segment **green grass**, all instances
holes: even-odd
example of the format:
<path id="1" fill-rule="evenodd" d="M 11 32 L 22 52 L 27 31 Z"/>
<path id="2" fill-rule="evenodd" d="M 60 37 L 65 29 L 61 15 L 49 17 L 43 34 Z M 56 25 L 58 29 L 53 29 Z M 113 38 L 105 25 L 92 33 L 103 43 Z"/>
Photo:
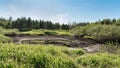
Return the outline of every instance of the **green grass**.
<path id="1" fill-rule="evenodd" d="M 119 46 L 114 46 L 119 44 L 104 44 L 107 46 L 104 46 L 107 53 L 95 53 L 91 54 L 85 53 L 85 51 L 83 49 L 79 48 L 74 49 L 62 46 L 46 45 L 39 45 L 25 44 L 21 44 L 5 43 L 7 42 L 11 42 L 11 40 L 7 37 L 1 34 L 10 34 L 14 33 L 19 34 L 29 34 L 33 35 L 42 34 L 62 35 L 72 35 L 70 31 L 68 30 L 43 30 L 45 29 L 34 30 L 23 32 L 19 32 L 18 30 L 14 29 L 1 29 L 0 32 L 1 32 L 0 37 L 0 42 L 2 42 L 4 43 L 0 43 L 0 68 L 120 68 L 120 57 L 119 52 L 120 54 L 120 48 L 117 47 Z M 90 38 L 98 40 L 109 39 L 113 39 L 117 37 L 120 37 L 119 27 L 118 27 L 114 25 L 87 25 L 89 26 L 82 27 L 78 27 L 72 30 L 73 34 L 75 35 L 82 36 L 83 34 L 84 38 Z M 38 40 L 36 41 L 32 41 L 35 42 L 42 42 Z M 111 54 L 111 53 L 115 53 L 116 54 Z"/>
<path id="2" fill-rule="evenodd" d="M 20 34 L 32 34 L 30 35 L 37 34 L 44 34 L 44 31 L 46 30 L 32 30 L 30 31 L 20 32 Z"/>
<path id="3" fill-rule="evenodd" d="M 37 30 L 33 30 L 24 32 L 20 32 L 23 34 L 32 34 L 30 35 L 39 34 L 45 34 L 45 32 L 49 32 L 50 34 L 50 32 L 56 35 L 71 35 L 70 31 L 68 30 L 50 30 L 41 29 Z"/>
<path id="4" fill-rule="evenodd" d="M 73 34 L 69 31 L 71 30 L 55 30 L 56 33 L 58 33 L 58 35 L 71 35 Z"/>
<path id="5" fill-rule="evenodd" d="M 10 39 L 10 38 L 3 35 L 6 31 L 9 32 L 9 30 L 7 30 L 5 31 L 1 26 L 0 29 L 0 43 L 8 43 L 13 41 Z"/>
<path id="6" fill-rule="evenodd" d="M 55 46 L 49 45 L 48 46 L 44 45 L 39 45 L 33 46 L 35 45 L 19 44 L 20 45 L 16 44 L 18 45 L 14 44 L 2 44 L 1 42 L 0 47 L 0 68 L 78 68 L 77 64 L 75 62 L 71 57 L 71 53 L 70 55 L 71 52 L 73 57 L 73 55 L 76 56 L 84 54 L 83 50 L 79 49 L 78 49 L 74 51 L 74 50 L 72 51 L 70 50 L 66 47 Z"/>
<path id="7" fill-rule="evenodd" d="M 16 29 L 3 29 L 1 30 L 2 34 L 13 34 L 13 33 L 17 34 L 21 33 Z"/>
<path id="8" fill-rule="evenodd" d="M 14 33 L 19 34 L 26 34 L 35 35 L 39 34 L 43 35 L 49 33 L 52 35 L 72 35 L 70 31 L 71 30 L 52 30 L 40 29 L 36 30 L 34 29 L 30 31 L 27 31 L 21 32 L 16 29 L 3 29 L 2 32 L 4 34 L 10 34 Z"/>
<path id="9" fill-rule="evenodd" d="M 101 53 L 89 54 L 84 52 L 84 50 L 80 49 L 82 48 L 72 49 L 67 47 L 61 46 L 45 45 L 37 45 L 19 44 L 5 43 L 7 44 L 3 43 L 0 43 L 0 68 L 115 68 L 113 67 L 118 68 L 120 67 L 119 61 L 120 63 L 120 55 L 111 54 L 105 53 Z"/>
<path id="10" fill-rule="evenodd" d="M 0 42 L 5 43 L 11 42 L 13 41 L 9 38 L 1 34 L 0 35 Z"/>
<path id="11" fill-rule="evenodd" d="M 85 66 L 83 67 L 85 68 L 120 68 L 120 56 L 118 55 L 111 54 L 105 53 L 98 53 L 94 54 L 90 54 L 84 55 L 78 58 L 77 60 L 79 65 Z"/>

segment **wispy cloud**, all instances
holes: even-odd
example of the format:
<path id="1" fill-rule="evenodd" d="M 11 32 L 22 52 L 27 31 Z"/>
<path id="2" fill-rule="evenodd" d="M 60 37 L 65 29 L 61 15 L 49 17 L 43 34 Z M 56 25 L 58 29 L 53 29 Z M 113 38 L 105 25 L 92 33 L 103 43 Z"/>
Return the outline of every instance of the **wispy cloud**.
<path id="1" fill-rule="evenodd" d="M 0 16 L 8 18 L 10 16 L 11 16 L 15 18 L 23 16 L 28 17 L 30 17 L 34 19 L 37 19 L 50 20 L 54 22 L 68 23 L 68 21 L 72 22 L 73 21 L 93 21 L 105 18 L 118 18 L 120 15 L 120 8 L 119 10 L 120 3 L 119 5 L 120 0 L 1 0 L 0 5 Z"/>
<path id="2" fill-rule="evenodd" d="M 55 3 L 53 3 L 52 2 L 56 0 L 50 1 L 52 0 L 49 0 L 45 0 L 44 3 L 47 3 L 45 2 L 48 1 L 46 2 L 48 3 L 46 4 L 36 5 L 35 3 L 34 6 L 29 4 L 27 5 L 26 2 L 28 2 L 28 0 L 21 0 L 23 2 L 24 1 L 25 4 L 24 5 L 20 3 L 17 3 L 21 1 L 19 0 L 17 1 L 18 0 L 14 0 L 14 3 L 10 3 L 10 4 L 4 7 L 5 8 L 1 10 L 3 11 L 0 11 L 2 17 L 4 17 L 9 18 L 7 17 L 12 16 L 14 18 L 25 16 L 26 17 L 30 17 L 34 19 L 38 19 L 49 20 L 54 22 L 67 23 L 68 23 L 69 14 L 68 16 L 68 14 L 59 12 L 59 8 L 55 8 L 58 6 L 51 5 L 53 4 Z M 30 2 L 28 3 L 32 3 L 34 0 L 30 0 Z M 40 0 L 35 0 L 36 1 L 34 2 L 38 1 Z M 48 4 L 49 2 L 50 3 L 51 1 L 51 4 Z M 19 5 L 20 4 L 22 5 Z"/>
<path id="3" fill-rule="evenodd" d="M 68 24 L 68 22 L 70 18 L 69 14 L 65 13 L 67 14 L 57 14 L 49 19 L 50 20 L 54 22 L 58 22 Z"/>

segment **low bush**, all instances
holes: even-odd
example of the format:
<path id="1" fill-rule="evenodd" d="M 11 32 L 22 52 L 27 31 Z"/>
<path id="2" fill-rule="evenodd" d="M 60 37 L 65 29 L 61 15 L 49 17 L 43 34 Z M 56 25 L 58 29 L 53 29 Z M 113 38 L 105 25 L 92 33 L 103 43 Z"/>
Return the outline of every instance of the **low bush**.
<path id="1" fill-rule="evenodd" d="M 71 57 L 80 56 L 85 54 L 85 51 L 82 49 L 81 48 L 77 49 L 71 48 L 72 49 L 67 50 L 69 49 L 64 49 L 62 52 L 66 54 Z"/>
<path id="2" fill-rule="evenodd" d="M 119 56 L 120 52 L 120 45 L 117 41 L 115 42 L 109 42 L 103 45 L 100 49 L 101 52 L 105 52 L 114 54 L 118 54 Z"/>
<path id="3" fill-rule="evenodd" d="M 74 29 L 73 29 L 72 33 L 77 36 L 86 36 L 97 41 L 98 42 L 112 41 L 115 41 L 120 39 L 120 27 L 115 25 L 108 25 L 94 24 L 90 24 L 92 25 L 88 25 L 83 27 L 77 27 Z M 76 30 L 76 31 L 73 30 L 77 29 Z"/>
<path id="4" fill-rule="evenodd" d="M 85 67 L 86 68 L 120 68 L 120 56 L 118 55 L 111 54 L 105 53 L 98 53 L 94 54 L 90 54 L 84 55 L 80 57 L 77 59 L 78 63 L 79 64 Z"/>
<path id="5" fill-rule="evenodd" d="M 47 35 L 56 35 L 57 33 L 53 31 L 45 31 L 44 34 Z"/>

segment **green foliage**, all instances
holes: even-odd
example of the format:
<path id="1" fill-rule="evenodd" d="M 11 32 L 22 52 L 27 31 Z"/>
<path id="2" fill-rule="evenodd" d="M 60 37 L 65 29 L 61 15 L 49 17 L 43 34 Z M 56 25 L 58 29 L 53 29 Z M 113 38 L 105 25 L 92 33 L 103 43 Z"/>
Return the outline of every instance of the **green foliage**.
<path id="1" fill-rule="evenodd" d="M 119 40 L 120 34 L 120 27 L 119 27 L 115 25 L 108 25 L 94 24 L 90 24 L 92 25 L 88 25 L 84 27 L 80 27 L 74 28 L 72 32 L 73 32 L 74 35 L 81 36 L 88 36 L 95 40 L 103 42 L 106 40 L 110 41 L 108 40 L 115 40 L 113 41 L 118 40 Z M 75 30 L 77 31 L 74 31 Z"/>
<path id="2" fill-rule="evenodd" d="M 9 26 L 10 22 L 4 18 L 0 18 L 0 26 L 4 28 L 8 27 L 7 26 L 8 24 Z"/>
<path id="3" fill-rule="evenodd" d="M 94 54 L 90 54 L 84 55 L 78 58 L 77 60 L 79 64 L 84 66 L 86 68 L 120 68 L 120 63 L 119 65 L 120 60 L 120 56 L 118 55 L 111 54 L 103 53 L 98 53 Z"/>
<path id="4" fill-rule="evenodd" d="M 71 48 L 72 49 L 67 50 L 69 49 L 65 49 L 61 52 L 63 52 L 68 55 L 74 58 L 78 56 L 84 55 L 85 53 L 86 52 L 82 49 L 81 48 L 77 49 Z"/>
<path id="5" fill-rule="evenodd" d="M 71 30 L 72 34 L 76 36 L 81 36 L 85 35 L 85 31 L 84 33 L 85 27 L 81 26 L 79 26 Z"/>
<path id="6" fill-rule="evenodd" d="M 56 35 L 57 33 L 53 31 L 45 31 L 44 34 L 47 35 Z"/>
<path id="7" fill-rule="evenodd" d="M 17 34 L 21 33 L 17 30 L 19 29 L 2 29 L 1 31 L 3 32 L 0 34 Z"/>
<path id="8" fill-rule="evenodd" d="M 59 35 L 71 35 L 73 34 L 69 31 L 71 30 L 53 30 Z"/>
<path id="9" fill-rule="evenodd" d="M 44 34 L 45 29 L 44 31 L 44 29 L 36 30 L 34 28 L 34 30 L 22 32 L 19 33 L 22 34 L 29 34 L 33 35 L 40 34 Z"/>
<path id="10" fill-rule="evenodd" d="M 48 30 L 44 29 L 41 29 L 37 30 L 33 30 L 24 32 L 20 32 L 20 34 L 29 34 L 33 35 L 38 34 L 43 34 L 43 35 L 47 33 L 50 33 L 54 35 L 71 35 L 71 32 L 68 30 Z"/>
<path id="11" fill-rule="evenodd" d="M 55 27 L 53 28 L 60 29 L 60 24 L 59 23 L 55 23 L 54 26 Z"/>
<path id="12" fill-rule="evenodd" d="M 84 50 L 83 50 L 80 48 L 70 48 L 59 46 L 47 45 L 49 46 L 43 45 L 35 45 L 19 44 L 11 44 L 13 43 L 6 44 L 0 43 L 0 68 L 115 68 L 113 67 L 118 68 L 120 67 L 119 61 L 120 63 L 120 57 L 119 55 L 104 53 L 87 54 L 85 54 Z"/>
<path id="13" fill-rule="evenodd" d="M 117 41 L 115 42 L 110 42 L 103 45 L 100 50 L 102 51 L 100 52 L 106 52 L 116 54 L 118 54 L 119 56 L 120 52 L 120 45 Z"/>
<path id="14" fill-rule="evenodd" d="M 84 51 L 80 49 L 75 51 L 77 55 L 83 55 L 84 53 Z"/>
<path id="15" fill-rule="evenodd" d="M 0 25 L 0 34 L 3 34 L 3 29 Z"/>
<path id="16" fill-rule="evenodd" d="M 112 23 L 111 19 L 103 19 L 101 22 L 101 24 L 106 24 L 107 25 L 112 24 Z"/>
<path id="17" fill-rule="evenodd" d="M 61 29 L 65 30 L 69 30 L 70 28 L 70 26 L 66 24 L 62 24 Z"/>
<path id="18" fill-rule="evenodd" d="M 9 38 L 3 35 L 5 33 L 3 32 L 4 30 L 1 26 L 0 28 L 0 42 L 5 43 L 11 42 L 13 41 Z"/>
<path id="19" fill-rule="evenodd" d="M 9 38 L 1 34 L 0 35 L 0 42 L 5 43 L 11 42 L 13 41 Z"/>
<path id="20" fill-rule="evenodd" d="M 69 53 L 69 49 L 66 47 L 61 47 L 53 46 L 37 45 L 35 46 L 22 44 L 18 45 L 19 44 L 15 45 L 17 44 L 2 44 L 1 42 L 0 47 L 0 68 L 6 67 L 9 68 L 7 67 L 16 68 L 78 68 L 77 64 L 74 61 L 69 55 L 64 53 L 63 51 L 66 50 L 68 50 Z"/>
<path id="21" fill-rule="evenodd" d="M 22 18 L 19 18 L 16 20 L 10 22 L 6 25 L 4 25 L 8 27 L 11 28 L 9 27 L 16 29 L 18 29 L 20 31 L 28 31 L 34 29 L 47 29 L 51 30 L 54 29 L 58 29 L 69 30 L 70 29 L 70 25 L 66 24 L 62 24 L 62 25 L 58 23 L 54 23 L 50 21 L 46 21 L 40 20 L 41 21 L 35 20 L 33 20 L 29 17 L 28 19 L 24 17 L 20 17 Z"/>
<path id="22" fill-rule="evenodd" d="M 0 27 L 0 33 L 3 34 L 24 34 L 37 35 L 38 34 L 39 36 L 39 34 L 43 35 L 47 32 L 49 32 L 53 35 L 72 35 L 70 31 L 71 30 L 54 30 L 40 29 L 36 29 L 35 31 L 35 29 L 28 31 L 21 32 L 16 29 L 1 29 Z"/>
<path id="23" fill-rule="evenodd" d="M 120 26 L 120 19 L 118 19 L 116 23 L 117 26 Z"/>

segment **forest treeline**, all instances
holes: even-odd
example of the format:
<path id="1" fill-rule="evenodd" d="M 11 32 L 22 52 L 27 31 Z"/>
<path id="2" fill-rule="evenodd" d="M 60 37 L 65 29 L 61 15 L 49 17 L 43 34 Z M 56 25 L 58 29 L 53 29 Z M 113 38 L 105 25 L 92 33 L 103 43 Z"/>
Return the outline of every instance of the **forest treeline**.
<path id="1" fill-rule="evenodd" d="M 57 29 L 68 30 L 78 25 L 82 25 L 83 26 L 89 24 L 87 23 L 81 23 L 67 24 L 54 23 L 51 21 L 37 20 L 33 20 L 29 17 L 30 18 L 23 17 L 15 19 L 17 20 L 12 20 L 12 17 L 8 18 L 10 19 L 0 18 L 0 26 L 7 29 L 17 29 L 21 31 L 25 31 L 35 29 L 48 29 L 52 30 Z"/>
<path id="2" fill-rule="evenodd" d="M 105 19 L 94 22 L 93 23 L 89 22 L 84 22 L 76 23 L 76 22 L 65 24 L 61 24 L 58 22 L 59 23 L 54 23 L 51 21 L 38 20 L 34 20 L 29 17 L 28 18 L 24 17 L 18 18 L 16 20 L 12 20 L 12 17 L 9 17 L 9 19 L 1 18 L 0 19 L 0 26 L 7 29 L 17 29 L 21 31 L 25 31 L 35 29 L 48 29 L 52 30 L 57 29 L 68 30 L 73 28 L 77 26 L 84 26 L 88 24 L 104 24 L 108 25 L 115 24 L 119 26 L 120 24 L 120 19 L 111 19 L 113 20 L 109 19 Z"/>

